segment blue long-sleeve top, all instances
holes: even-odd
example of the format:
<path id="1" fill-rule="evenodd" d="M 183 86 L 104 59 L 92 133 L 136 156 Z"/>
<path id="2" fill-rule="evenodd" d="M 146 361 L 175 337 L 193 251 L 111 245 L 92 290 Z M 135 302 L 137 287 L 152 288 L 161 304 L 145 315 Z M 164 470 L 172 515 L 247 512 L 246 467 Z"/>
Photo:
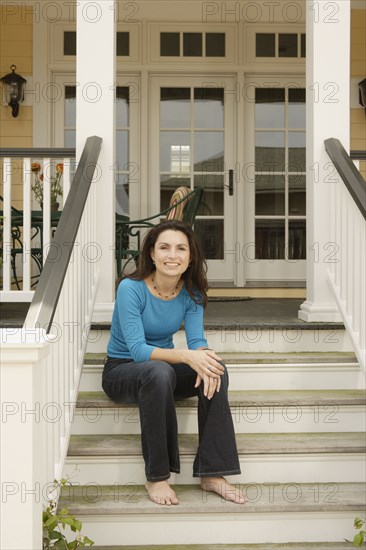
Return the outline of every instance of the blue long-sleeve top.
<path id="1" fill-rule="evenodd" d="M 188 349 L 196 349 L 200 347 L 207 347 L 207 341 L 204 334 L 203 321 L 203 306 L 193 300 L 184 285 L 176 298 L 169 300 L 164 300 L 154 296 L 149 290 L 145 282 L 126 278 L 122 280 L 118 287 L 112 320 L 110 339 L 107 348 L 108 356 L 115 358 L 130 358 L 137 362 L 146 361 L 150 359 L 152 351 L 156 348 L 174 349 L 173 336 L 181 327 L 183 320 Z"/>

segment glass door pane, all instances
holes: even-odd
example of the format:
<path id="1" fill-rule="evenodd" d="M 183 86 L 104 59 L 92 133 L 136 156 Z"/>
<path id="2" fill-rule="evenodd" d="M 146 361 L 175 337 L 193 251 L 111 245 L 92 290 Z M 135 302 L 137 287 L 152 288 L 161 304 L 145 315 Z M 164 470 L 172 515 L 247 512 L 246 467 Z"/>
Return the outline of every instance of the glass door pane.
<path id="1" fill-rule="evenodd" d="M 200 237 L 206 259 L 224 259 L 224 183 L 225 179 L 224 166 L 224 89 L 203 87 L 160 87 L 160 191 L 161 207 L 166 208 L 174 190 L 182 185 L 192 190 L 198 186 L 204 188 L 204 197 L 195 224 L 195 231 Z"/>
<path id="2" fill-rule="evenodd" d="M 306 230 L 305 189 L 306 174 L 305 151 L 305 90 L 301 88 L 264 88 L 256 88 L 255 101 L 255 242 L 256 259 L 262 260 L 267 259 L 273 260 L 284 259 L 298 260 L 305 259 L 305 234 Z"/>

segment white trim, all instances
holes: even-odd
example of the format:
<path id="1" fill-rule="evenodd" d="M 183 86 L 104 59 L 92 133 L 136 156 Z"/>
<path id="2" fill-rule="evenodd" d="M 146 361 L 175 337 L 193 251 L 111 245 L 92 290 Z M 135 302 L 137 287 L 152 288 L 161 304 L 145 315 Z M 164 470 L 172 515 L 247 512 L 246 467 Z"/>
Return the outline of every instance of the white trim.
<path id="1" fill-rule="evenodd" d="M 299 44 L 299 35 L 305 34 L 305 24 L 279 24 L 269 23 L 267 24 L 254 25 L 246 24 L 242 24 L 242 33 L 245 38 L 245 48 L 243 51 L 243 62 L 249 64 L 254 64 L 258 67 L 266 63 L 275 63 L 277 67 L 282 67 L 284 65 L 294 65 L 294 64 L 303 66 L 305 71 L 305 58 L 301 57 L 301 49 L 298 48 L 298 57 L 278 57 L 278 36 L 280 33 L 289 34 L 298 34 L 298 46 Z M 275 57 L 256 57 L 256 33 L 268 33 L 276 35 L 276 48 Z"/>

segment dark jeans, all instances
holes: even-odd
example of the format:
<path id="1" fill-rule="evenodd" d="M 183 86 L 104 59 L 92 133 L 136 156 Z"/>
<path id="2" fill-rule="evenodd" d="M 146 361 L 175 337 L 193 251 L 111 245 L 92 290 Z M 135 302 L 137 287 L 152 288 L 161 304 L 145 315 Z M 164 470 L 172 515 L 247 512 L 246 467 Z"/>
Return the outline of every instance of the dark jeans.
<path id="1" fill-rule="evenodd" d="M 193 467 L 193 477 L 202 477 L 240 474 L 240 469 L 237 452 L 233 423 L 227 398 L 228 384 L 227 369 L 221 379 L 221 389 L 209 400 L 203 394 L 203 384 L 194 389 L 196 374 L 187 364 L 171 364 L 161 361 L 134 362 L 129 360 L 106 357 L 102 384 L 107 397 L 116 402 L 138 404 L 140 415 L 142 451 L 145 463 L 145 471 L 148 481 L 156 481 L 168 479 L 171 472 L 179 473 L 180 469 L 177 420 L 174 400 L 198 395 L 198 414 L 199 444 Z"/>

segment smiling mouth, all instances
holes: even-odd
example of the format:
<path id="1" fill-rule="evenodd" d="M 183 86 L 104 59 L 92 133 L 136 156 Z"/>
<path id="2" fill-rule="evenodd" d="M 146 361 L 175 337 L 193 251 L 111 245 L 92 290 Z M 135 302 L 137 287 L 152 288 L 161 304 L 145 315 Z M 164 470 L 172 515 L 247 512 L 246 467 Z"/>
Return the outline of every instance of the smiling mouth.
<path id="1" fill-rule="evenodd" d="M 181 264 L 178 263 L 170 262 L 165 262 L 164 266 L 165 265 L 171 267 L 177 267 Z"/>

